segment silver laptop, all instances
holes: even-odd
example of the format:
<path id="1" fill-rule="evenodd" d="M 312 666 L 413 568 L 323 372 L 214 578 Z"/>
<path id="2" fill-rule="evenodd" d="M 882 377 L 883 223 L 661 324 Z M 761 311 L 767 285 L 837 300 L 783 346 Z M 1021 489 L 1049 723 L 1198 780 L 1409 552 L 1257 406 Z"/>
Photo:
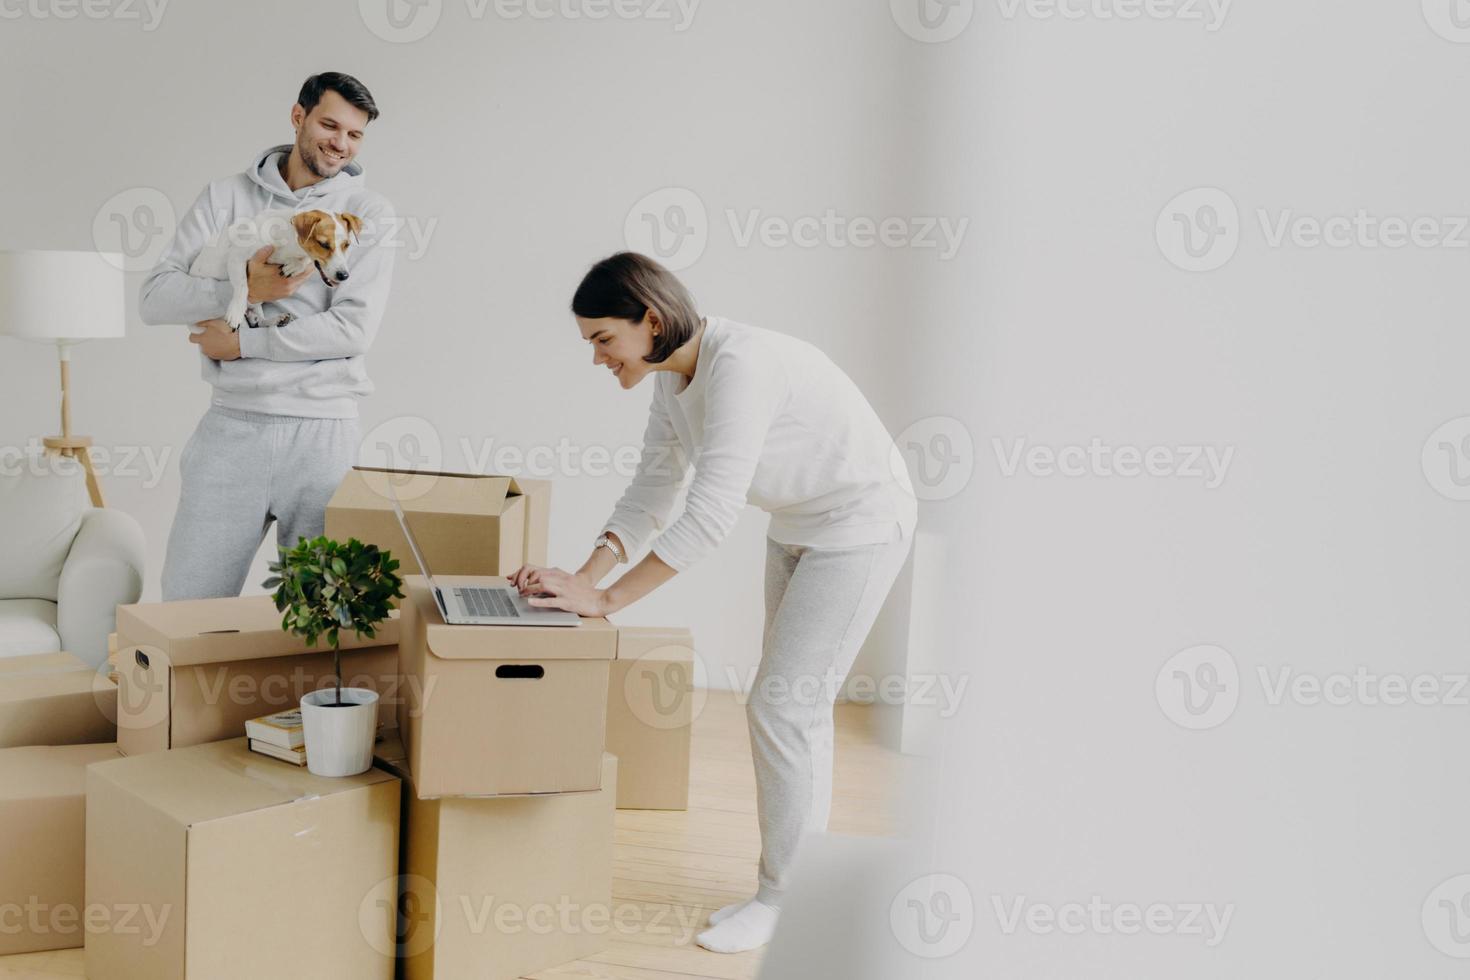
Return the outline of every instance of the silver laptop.
<path id="1" fill-rule="evenodd" d="M 497 579 L 440 586 L 436 581 L 418 545 L 389 480 L 388 491 L 396 515 L 415 560 L 423 571 L 444 621 L 456 625 L 535 626 L 578 626 L 581 618 L 575 613 L 531 606 L 516 588 Z"/>

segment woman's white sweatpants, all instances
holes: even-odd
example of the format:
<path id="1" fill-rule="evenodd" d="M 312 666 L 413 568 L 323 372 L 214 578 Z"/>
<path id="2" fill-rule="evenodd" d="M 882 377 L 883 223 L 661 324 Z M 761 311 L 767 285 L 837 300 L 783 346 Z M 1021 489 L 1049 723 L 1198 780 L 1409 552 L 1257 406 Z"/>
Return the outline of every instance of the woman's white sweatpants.
<path id="1" fill-rule="evenodd" d="M 826 830 L 831 808 L 833 765 L 833 708 L 836 697 L 913 543 L 911 534 L 895 542 L 834 551 L 786 545 L 768 539 L 765 591 L 765 627 L 762 659 L 746 706 L 757 787 L 757 805 L 762 845 L 756 899 L 779 908 L 801 835 Z"/>
<path id="2" fill-rule="evenodd" d="M 359 442 L 357 419 L 304 418 L 234 410 L 215 406 L 206 411 L 180 456 L 181 497 L 168 540 L 161 585 L 163 600 L 239 596 L 254 558 L 273 520 L 277 524 L 277 547 L 294 547 L 299 537 L 315 538 L 323 533 L 326 505 L 356 458 Z"/>

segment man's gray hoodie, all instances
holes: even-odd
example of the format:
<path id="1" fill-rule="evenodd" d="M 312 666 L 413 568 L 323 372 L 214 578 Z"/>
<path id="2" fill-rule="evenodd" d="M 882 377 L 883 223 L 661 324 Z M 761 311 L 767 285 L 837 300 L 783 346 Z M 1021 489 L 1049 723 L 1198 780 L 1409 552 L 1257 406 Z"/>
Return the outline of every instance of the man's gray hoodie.
<path id="1" fill-rule="evenodd" d="M 285 183 L 278 166 L 292 148 L 285 145 L 266 150 L 244 173 L 211 182 L 181 219 L 169 249 L 140 288 L 140 317 L 148 324 L 189 324 L 223 316 L 232 293 L 231 283 L 192 276 L 187 272 L 200 249 L 221 229 L 240 219 L 271 209 L 346 211 L 363 219 L 362 239 L 347 251 L 350 279 L 330 290 L 318 275 L 306 279 L 292 296 L 268 305 L 267 315 L 279 310 L 292 313 L 297 318 L 282 327 L 240 328 L 241 359 L 217 362 L 200 353 L 203 378 L 213 386 L 213 405 L 270 414 L 325 418 L 356 418 L 359 398 L 372 392 L 364 357 L 373 341 L 387 303 L 395 249 L 389 240 L 397 224 L 390 203 L 381 195 L 366 188 L 361 167 L 353 162 L 337 174 L 294 193 Z"/>

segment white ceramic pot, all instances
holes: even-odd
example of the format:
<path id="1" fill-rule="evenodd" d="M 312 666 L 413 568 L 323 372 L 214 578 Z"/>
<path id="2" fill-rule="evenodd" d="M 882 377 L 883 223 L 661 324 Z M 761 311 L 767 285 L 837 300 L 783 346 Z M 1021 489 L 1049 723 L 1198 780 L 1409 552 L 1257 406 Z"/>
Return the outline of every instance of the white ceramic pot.
<path id="1" fill-rule="evenodd" d="M 369 689 L 344 687 L 341 691 L 342 706 L 336 706 L 336 687 L 330 687 L 304 695 L 301 704 L 308 769 L 313 774 L 331 777 L 349 776 L 364 772 L 371 767 L 377 724 L 378 693 Z"/>

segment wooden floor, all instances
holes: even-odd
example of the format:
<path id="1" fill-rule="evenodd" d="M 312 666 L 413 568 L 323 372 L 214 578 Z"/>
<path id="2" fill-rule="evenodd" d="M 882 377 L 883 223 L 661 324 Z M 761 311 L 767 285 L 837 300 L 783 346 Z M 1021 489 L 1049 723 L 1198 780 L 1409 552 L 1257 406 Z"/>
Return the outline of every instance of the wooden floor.
<path id="1" fill-rule="evenodd" d="M 712 691 L 694 726 L 691 765 L 691 806 L 689 811 L 617 811 L 613 896 L 618 921 L 640 921 L 644 930 L 628 936 L 613 932 L 603 953 L 531 975 L 536 980 L 606 978 L 625 980 L 681 980 L 698 977 L 738 980 L 756 977 L 764 950 L 731 955 L 706 952 L 692 941 L 710 911 L 754 893 L 759 847 L 754 784 L 743 706 L 729 693 Z M 891 831 L 893 818 L 889 789 L 897 784 L 903 757 L 878 745 L 875 708 L 843 704 L 837 708 L 836 768 L 831 831 L 857 835 L 879 835 Z M 78 949 L 0 958 L 0 979 L 50 980 L 83 977 L 83 951 Z M 640 910 L 636 919 L 626 906 Z"/>

